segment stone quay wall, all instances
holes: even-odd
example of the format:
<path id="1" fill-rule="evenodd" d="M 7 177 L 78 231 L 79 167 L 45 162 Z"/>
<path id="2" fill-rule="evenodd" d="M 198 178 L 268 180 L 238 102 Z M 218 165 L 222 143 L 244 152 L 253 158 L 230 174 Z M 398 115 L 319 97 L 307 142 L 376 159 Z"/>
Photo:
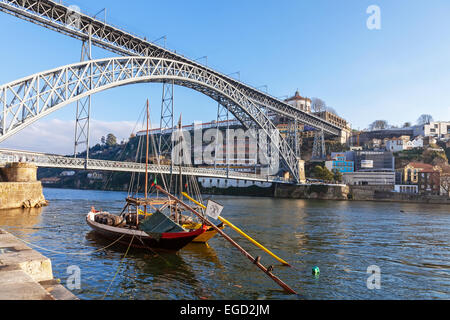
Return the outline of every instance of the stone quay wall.
<path id="1" fill-rule="evenodd" d="M 58 282 L 53 276 L 51 260 L 26 245 L 20 240 L 4 230 L 0 229 L 0 300 L 77 300 L 79 299 Z"/>
<path id="2" fill-rule="evenodd" d="M 7 164 L 4 168 L 0 168 L 0 209 L 29 208 L 40 207 L 48 205 L 48 203 L 45 199 L 43 193 L 42 185 L 40 181 L 37 181 L 37 167 L 33 165 L 24 163 L 13 163 L 11 164 Z"/>
<path id="3" fill-rule="evenodd" d="M 274 197 L 277 198 L 308 199 L 336 200 L 348 200 L 349 187 L 344 185 L 290 185 L 278 184 L 275 186 Z"/>

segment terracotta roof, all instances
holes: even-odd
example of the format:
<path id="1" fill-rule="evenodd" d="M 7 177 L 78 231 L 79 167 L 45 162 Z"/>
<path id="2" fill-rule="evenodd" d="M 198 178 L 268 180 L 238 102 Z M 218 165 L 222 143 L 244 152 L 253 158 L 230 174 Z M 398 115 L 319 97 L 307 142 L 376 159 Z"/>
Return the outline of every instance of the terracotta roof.
<path id="1" fill-rule="evenodd" d="M 441 173 L 437 170 L 431 169 L 425 169 L 420 172 L 421 173 Z"/>
<path id="2" fill-rule="evenodd" d="M 433 166 L 432 165 L 418 162 L 411 162 L 406 166 L 410 166 L 414 168 L 419 168 L 433 170 Z"/>
<path id="3" fill-rule="evenodd" d="M 300 100 L 306 100 L 310 101 L 310 99 L 302 97 L 299 92 L 298 90 L 296 91 L 294 96 L 289 98 L 285 100 L 286 102 Z"/>

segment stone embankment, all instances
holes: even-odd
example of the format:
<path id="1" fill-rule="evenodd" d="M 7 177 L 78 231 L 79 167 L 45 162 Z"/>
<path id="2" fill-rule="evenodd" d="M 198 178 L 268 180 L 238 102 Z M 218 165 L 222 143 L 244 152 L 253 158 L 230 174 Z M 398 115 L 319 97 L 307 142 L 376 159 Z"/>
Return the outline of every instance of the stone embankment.
<path id="1" fill-rule="evenodd" d="M 0 229 L 0 300 L 78 300 L 78 298 L 53 278 L 52 265 L 50 260 L 38 252 L 30 248 L 15 237 L 4 230 Z"/>
<path id="2" fill-rule="evenodd" d="M 409 194 L 394 192 L 394 185 L 364 185 L 359 186 L 333 185 L 284 185 L 280 184 L 275 186 L 274 197 L 279 198 L 304 199 L 339 200 L 362 201 L 404 202 L 412 203 L 435 204 L 450 204 L 450 198 L 443 196 L 415 194 Z"/>
<path id="3" fill-rule="evenodd" d="M 349 187 L 345 185 L 288 185 L 278 184 L 275 186 L 274 197 L 279 198 L 306 199 L 338 200 L 348 200 Z"/>
<path id="4" fill-rule="evenodd" d="M 394 186 L 390 185 L 384 186 L 350 186 L 349 199 L 359 201 L 372 201 L 395 202 L 417 203 L 428 204 L 450 204 L 450 198 L 445 196 L 435 195 L 416 194 L 402 193 L 394 192 Z"/>
<path id="5" fill-rule="evenodd" d="M 0 168 L 0 209 L 29 208 L 34 208 L 48 205 L 48 203 L 45 199 L 43 193 L 42 185 L 40 181 L 37 181 L 37 167 L 31 164 L 19 163 L 12 163 L 3 168 Z"/>

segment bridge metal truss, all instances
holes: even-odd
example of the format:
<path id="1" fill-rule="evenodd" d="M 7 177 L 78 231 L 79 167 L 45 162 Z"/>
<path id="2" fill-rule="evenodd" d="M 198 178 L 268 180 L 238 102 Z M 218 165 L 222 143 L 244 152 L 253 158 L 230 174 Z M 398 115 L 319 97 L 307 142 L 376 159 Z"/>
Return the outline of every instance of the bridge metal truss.
<path id="1" fill-rule="evenodd" d="M 145 164 L 141 163 L 113 161 L 90 159 L 74 158 L 48 154 L 13 150 L 0 149 L 0 164 L 4 163 L 17 162 L 29 163 L 34 164 L 39 167 L 58 168 L 84 170 L 127 172 L 145 173 Z M 243 180 L 261 182 L 291 183 L 283 180 L 279 177 L 262 176 L 257 174 L 231 171 L 207 168 L 200 168 L 183 166 L 182 169 L 183 175 L 187 175 L 191 176 Z M 165 165 L 149 164 L 147 172 L 161 174 L 172 174 L 172 169 L 171 165 Z M 174 168 L 177 172 L 179 168 Z"/>
<path id="2" fill-rule="evenodd" d="M 258 107 L 263 107 L 278 113 L 297 120 L 302 123 L 315 128 L 323 129 L 325 134 L 340 136 L 341 129 L 321 118 L 297 109 L 282 101 L 268 94 L 212 69 L 182 55 L 164 48 L 130 33 L 85 14 L 74 12 L 71 8 L 50 0 L 0 0 L 0 10 L 9 14 L 83 41 L 90 39 L 94 45 L 124 56 L 140 56 L 170 59 L 171 60 L 186 63 L 233 85 L 249 99 L 253 101 Z"/>
<path id="3" fill-rule="evenodd" d="M 110 88 L 136 83 L 173 81 L 177 85 L 187 87 L 202 93 L 221 103 L 241 122 L 246 129 L 262 129 L 273 143 L 274 151 L 281 155 L 293 177 L 297 182 L 299 176 L 296 155 L 267 116 L 263 109 L 250 99 L 233 84 L 214 74 L 209 73 L 203 69 L 183 62 L 163 58 L 141 57 L 118 57 L 86 61 L 43 72 L 0 86 L 0 142 L 41 118 L 77 100 Z"/>

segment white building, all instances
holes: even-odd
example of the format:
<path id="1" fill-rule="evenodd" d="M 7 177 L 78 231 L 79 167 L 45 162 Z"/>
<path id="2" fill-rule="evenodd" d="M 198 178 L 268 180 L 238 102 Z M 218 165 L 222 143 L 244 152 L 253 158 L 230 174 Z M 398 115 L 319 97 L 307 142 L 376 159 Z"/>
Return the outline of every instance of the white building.
<path id="1" fill-rule="evenodd" d="M 89 173 L 87 174 L 87 178 L 91 179 L 92 180 L 102 180 L 103 178 L 103 174 L 95 172 L 91 173 Z"/>
<path id="2" fill-rule="evenodd" d="M 400 152 L 405 150 L 409 150 L 417 148 L 423 148 L 423 137 L 419 136 L 412 140 L 409 140 L 409 137 L 405 138 L 405 137 L 394 138 L 390 139 L 386 139 L 386 150 L 392 152 Z"/>
<path id="3" fill-rule="evenodd" d="M 395 185 L 394 188 L 394 192 L 400 193 L 404 193 L 417 194 L 418 192 L 418 185 Z"/>
<path id="4" fill-rule="evenodd" d="M 433 122 L 419 126 L 414 127 L 414 135 L 419 135 L 427 137 L 428 136 L 432 136 L 438 138 L 444 138 L 446 134 L 450 134 L 450 122 L 446 121 L 439 121 L 437 122 Z"/>
<path id="5" fill-rule="evenodd" d="M 394 138 L 386 140 L 386 150 L 392 152 L 399 152 L 405 150 L 407 150 L 407 142 L 400 138 Z"/>
<path id="6" fill-rule="evenodd" d="M 205 188 L 210 188 L 214 187 L 219 188 L 240 187 L 246 187 L 257 186 L 263 188 L 270 188 L 273 184 L 269 182 L 263 182 L 243 180 L 230 179 L 216 178 L 198 178 L 198 182 Z"/>
<path id="7" fill-rule="evenodd" d="M 296 91 L 294 96 L 287 99 L 284 101 L 288 104 L 299 110 L 304 111 L 308 113 L 311 113 L 311 99 L 300 96 L 299 91 Z"/>
<path id="8" fill-rule="evenodd" d="M 64 171 L 60 173 L 60 176 L 71 176 L 75 175 L 75 171 Z"/>
<path id="9" fill-rule="evenodd" d="M 383 171 L 369 172 L 362 171 L 358 172 L 351 172 L 343 174 L 343 182 L 348 185 L 395 185 L 395 172 L 381 172 Z"/>
<path id="10" fill-rule="evenodd" d="M 409 141 L 406 143 L 407 149 L 408 150 L 414 149 L 417 148 L 423 148 L 424 144 L 423 141 L 423 137 L 421 136 L 419 136 L 414 139 Z"/>

